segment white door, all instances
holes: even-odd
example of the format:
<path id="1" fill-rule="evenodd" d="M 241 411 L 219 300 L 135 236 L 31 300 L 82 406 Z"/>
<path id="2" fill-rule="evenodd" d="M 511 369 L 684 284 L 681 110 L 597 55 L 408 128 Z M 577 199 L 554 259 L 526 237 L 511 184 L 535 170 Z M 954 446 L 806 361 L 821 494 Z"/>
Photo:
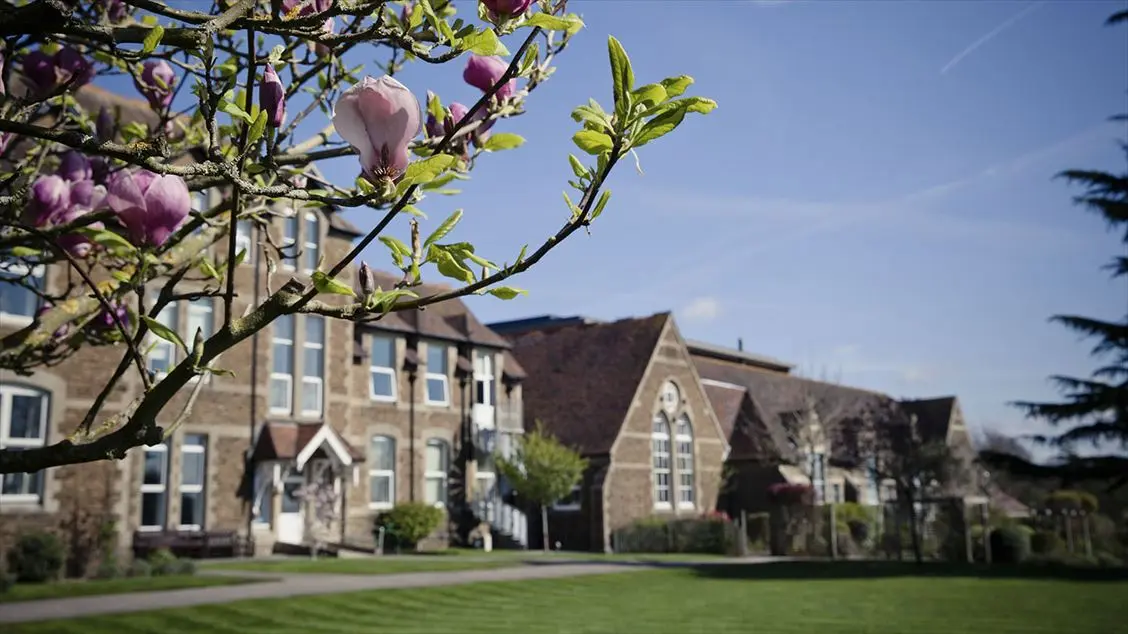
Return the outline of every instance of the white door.
<path id="1" fill-rule="evenodd" d="M 304 537 L 304 521 L 301 501 L 297 494 L 304 485 L 305 479 L 303 473 L 291 473 L 283 478 L 280 509 L 277 519 L 277 541 L 289 544 L 302 544 Z"/>

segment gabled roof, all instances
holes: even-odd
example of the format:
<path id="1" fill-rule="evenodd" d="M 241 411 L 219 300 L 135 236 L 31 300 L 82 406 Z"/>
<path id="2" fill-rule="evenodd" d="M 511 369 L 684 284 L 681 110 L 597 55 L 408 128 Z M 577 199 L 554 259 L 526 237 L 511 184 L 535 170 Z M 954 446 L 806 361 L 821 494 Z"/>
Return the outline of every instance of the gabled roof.
<path id="1" fill-rule="evenodd" d="M 847 420 L 862 416 L 867 408 L 880 402 L 892 400 L 888 396 L 870 391 L 817 381 L 788 374 L 765 371 L 750 365 L 719 360 L 713 357 L 695 353 L 691 350 L 693 361 L 703 381 L 721 382 L 743 387 L 754 406 L 754 416 L 764 429 L 761 433 L 765 438 L 771 438 L 778 455 L 785 460 L 795 460 L 795 452 L 789 441 L 792 422 L 790 414 L 805 410 L 807 399 L 813 398 L 820 404 L 819 409 L 829 410 L 837 420 Z M 849 448 L 855 444 L 840 437 L 830 439 L 835 459 L 842 461 L 852 461 Z M 834 429 L 840 434 L 848 433 L 847 426 L 835 425 Z M 709 391 L 710 399 L 714 397 L 716 391 Z"/>
<path id="2" fill-rule="evenodd" d="M 586 455 L 607 454 L 618 435 L 665 326 L 671 317 L 667 312 L 647 317 L 625 319 L 607 323 L 581 323 L 551 327 L 545 330 L 525 329 L 510 336 L 513 354 L 527 373 L 523 395 L 526 423 L 531 426 L 539 420 L 563 443 L 576 448 Z"/>
<path id="3" fill-rule="evenodd" d="M 303 464 L 323 445 L 328 445 L 344 465 L 362 461 L 365 457 L 364 453 L 354 448 L 330 426 L 322 423 L 266 422 L 259 431 L 252 449 L 252 461 L 300 459 Z"/>
<path id="4" fill-rule="evenodd" d="M 701 378 L 701 384 L 722 428 L 726 440 L 731 448 L 729 459 L 736 460 L 746 460 L 750 459 L 767 460 L 780 459 L 778 447 L 783 440 L 772 437 L 770 428 L 759 423 L 759 418 L 754 404 L 747 391 L 743 386 Z"/>
<path id="5" fill-rule="evenodd" d="M 928 441 L 947 439 L 948 430 L 956 405 L 956 397 L 948 396 L 930 399 L 910 400 L 901 400 L 901 406 L 909 413 L 917 417 L 918 428 L 924 439 Z"/>
<path id="6" fill-rule="evenodd" d="M 687 340 L 686 344 L 691 354 L 744 364 L 766 370 L 784 373 L 789 373 L 795 366 L 767 356 L 752 354 L 739 349 L 733 349 L 700 341 Z"/>
<path id="7" fill-rule="evenodd" d="M 461 299 L 452 299 L 427 306 L 420 310 L 393 312 L 379 318 L 361 320 L 356 323 L 363 327 L 415 335 L 458 343 L 466 342 L 482 346 L 506 349 L 510 347 L 510 343 L 478 320 Z M 401 280 L 401 276 L 386 271 L 373 271 L 374 284 L 385 290 L 392 288 Z M 452 290 L 450 286 L 444 284 L 426 283 L 411 289 L 422 297 Z"/>

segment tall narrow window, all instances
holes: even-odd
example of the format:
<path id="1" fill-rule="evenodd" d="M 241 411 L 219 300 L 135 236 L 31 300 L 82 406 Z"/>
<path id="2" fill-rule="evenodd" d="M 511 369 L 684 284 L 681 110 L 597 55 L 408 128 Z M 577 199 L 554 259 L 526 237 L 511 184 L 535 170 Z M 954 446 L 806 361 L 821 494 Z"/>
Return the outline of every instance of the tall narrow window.
<path id="1" fill-rule="evenodd" d="M 141 490 L 141 530 L 159 530 L 165 527 L 167 514 L 168 452 L 167 445 L 162 444 L 145 448 L 144 455 L 144 469 Z"/>
<path id="2" fill-rule="evenodd" d="M 867 504 L 874 505 L 879 504 L 880 500 L 879 486 L 877 477 L 876 466 L 876 460 L 872 455 L 865 460 L 866 474 L 866 488 Z"/>
<path id="3" fill-rule="evenodd" d="M 181 445 L 180 517 L 179 528 L 186 530 L 200 530 L 205 526 L 207 436 L 199 434 L 186 434 Z"/>
<path id="4" fill-rule="evenodd" d="M 437 343 L 429 342 L 427 346 L 426 385 L 426 403 L 434 405 L 445 405 L 449 404 L 447 353 L 447 346 Z"/>
<path id="5" fill-rule="evenodd" d="M 496 400 L 495 391 L 495 380 L 493 362 L 493 357 L 492 353 L 475 352 L 474 367 L 475 391 L 475 403 L 485 405 L 494 405 Z"/>
<path id="6" fill-rule="evenodd" d="M 449 475 L 449 453 L 448 444 L 440 439 L 429 439 L 426 444 L 425 467 L 425 502 L 438 506 L 445 505 L 447 501 L 447 482 Z"/>
<path id="7" fill-rule="evenodd" d="M 370 507 L 378 509 L 392 507 L 395 500 L 395 472 L 396 444 L 394 439 L 388 436 L 373 436 L 371 447 L 371 464 L 369 472 L 370 486 Z"/>
<path id="8" fill-rule="evenodd" d="M 150 339 L 152 346 L 148 359 L 149 370 L 160 376 L 168 373 L 176 364 L 177 349 L 176 344 L 151 334 Z M 156 321 L 167 327 L 174 332 L 179 332 L 178 305 L 173 302 L 165 305 L 156 317 Z M 185 341 L 190 344 L 191 338 Z"/>
<path id="9" fill-rule="evenodd" d="M 304 216 L 303 259 L 303 267 L 305 272 L 311 272 L 317 269 L 320 252 L 319 248 L 320 244 L 320 224 L 317 214 L 312 212 L 306 212 Z"/>
<path id="10" fill-rule="evenodd" d="M 0 449 L 21 450 L 42 447 L 46 444 L 48 421 L 49 395 L 45 392 L 21 386 L 0 384 Z M 42 500 L 43 471 L 31 474 L 17 473 L 3 475 L 0 479 L 0 505 L 15 503 L 38 503 Z"/>
<path id="11" fill-rule="evenodd" d="M 44 291 L 44 266 L 29 267 L 22 264 L 10 262 L 0 262 L 0 321 L 6 320 L 18 324 L 28 324 L 35 318 L 41 304 L 39 292 Z"/>
<path id="12" fill-rule="evenodd" d="M 275 320 L 273 326 L 272 357 L 272 370 L 270 380 L 270 411 L 274 413 L 292 413 L 294 357 L 294 315 L 282 315 Z"/>
<path id="13" fill-rule="evenodd" d="M 371 351 L 370 372 L 371 376 L 370 395 L 373 400 L 384 401 L 394 401 L 396 397 L 395 340 L 391 336 L 379 335 L 371 335 Z"/>
<path id="14" fill-rule="evenodd" d="M 255 465 L 254 475 L 254 498 L 252 506 L 253 523 L 261 525 L 270 525 L 273 519 L 274 483 L 274 464 L 268 462 Z"/>
<path id="15" fill-rule="evenodd" d="M 236 227 L 236 251 L 237 255 L 241 251 L 246 251 L 246 257 L 243 262 L 250 261 L 251 249 L 253 240 L 252 235 L 253 225 L 251 220 L 247 219 L 237 220 Z"/>
<path id="16" fill-rule="evenodd" d="M 305 327 L 305 340 L 303 344 L 303 359 L 302 398 L 301 409 L 304 416 L 320 416 L 323 411 L 325 324 L 324 318 L 320 316 L 308 315 L 304 317 Z"/>
<path id="17" fill-rule="evenodd" d="M 193 300 L 188 304 L 187 313 L 187 327 L 183 337 L 186 344 L 191 348 L 197 329 L 201 330 L 205 341 L 212 336 L 214 328 L 214 320 L 213 316 L 214 308 L 213 299 L 208 297 Z"/>
<path id="18" fill-rule="evenodd" d="M 281 264 L 283 268 L 291 270 L 296 269 L 297 265 L 298 238 L 300 223 L 297 213 L 289 209 L 289 215 L 285 216 L 283 220 L 283 237 L 280 245 L 282 248 Z"/>
<path id="19" fill-rule="evenodd" d="M 652 431 L 652 462 L 654 494 L 654 503 L 656 507 L 668 509 L 671 505 L 671 468 L 670 445 L 670 430 L 668 420 L 664 413 L 659 413 L 653 418 Z"/>
<path id="20" fill-rule="evenodd" d="M 815 504 L 822 504 L 826 501 L 825 463 L 825 453 L 812 451 L 808 454 L 809 470 L 811 477 L 811 486 Z"/>
<path id="21" fill-rule="evenodd" d="M 678 508 L 693 508 L 695 503 L 694 458 L 693 436 L 690 421 L 687 415 L 683 414 L 676 420 L 675 433 L 678 485 Z"/>

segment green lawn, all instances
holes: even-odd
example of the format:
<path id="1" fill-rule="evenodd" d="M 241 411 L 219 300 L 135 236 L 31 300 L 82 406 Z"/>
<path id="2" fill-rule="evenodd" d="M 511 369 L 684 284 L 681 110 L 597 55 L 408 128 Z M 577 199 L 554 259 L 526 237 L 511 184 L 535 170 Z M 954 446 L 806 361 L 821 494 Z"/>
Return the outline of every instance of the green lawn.
<path id="1" fill-rule="evenodd" d="M 144 591 L 165 590 L 246 583 L 262 580 L 212 576 L 159 576 L 97 580 L 71 580 L 52 583 L 32 584 L 17 584 L 4 593 L 0 593 L 0 603 L 99 595 L 108 595 Z"/>
<path id="2" fill-rule="evenodd" d="M 1128 581 L 1079 580 L 995 577 L 959 576 L 942 569 L 928 569 L 926 575 L 908 566 L 855 567 L 850 564 L 774 564 L 766 566 L 716 566 L 645 571 L 565 579 L 477 584 L 426 589 L 378 591 L 278 600 L 255 600 L 222 605 L 16 626 L 10 634 L 120 634 L 126 632 L 160 632 L 164 634 L 303 634 L 316 633 L 475 634 L 621 634 L 625 633 L 682 634 L 686 632 L 784 634 L 952 634 L 956 632 L 988 632 L 992 634 L 1107 634 L 1122 627 Z"/>

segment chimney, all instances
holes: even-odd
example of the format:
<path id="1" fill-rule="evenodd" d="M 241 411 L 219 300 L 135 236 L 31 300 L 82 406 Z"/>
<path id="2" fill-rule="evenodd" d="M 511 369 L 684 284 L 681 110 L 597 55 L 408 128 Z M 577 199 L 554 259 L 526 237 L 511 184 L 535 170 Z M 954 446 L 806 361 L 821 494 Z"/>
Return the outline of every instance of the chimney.
<path id="1" fill-rule="evenodd" d="M 744 352 L 743 351 L 743 340 L 742 338 L 738 338 L 738 351 Z"/>

